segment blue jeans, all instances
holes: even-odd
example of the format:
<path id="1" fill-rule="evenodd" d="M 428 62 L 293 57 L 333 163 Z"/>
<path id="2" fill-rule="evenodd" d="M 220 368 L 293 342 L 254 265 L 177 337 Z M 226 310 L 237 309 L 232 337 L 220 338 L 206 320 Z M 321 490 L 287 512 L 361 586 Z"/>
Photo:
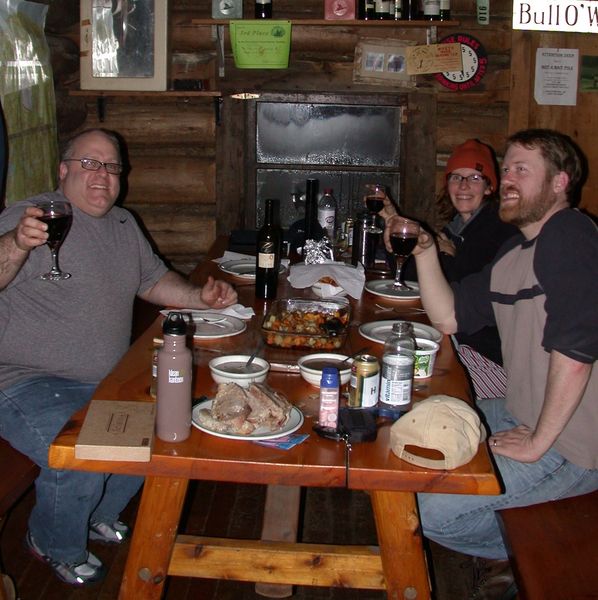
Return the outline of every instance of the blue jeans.
<path id="1" fill-rule="evenodd" d="M 4 438 L 14 447 L 40 466 L 41 471 L 35 483 L 36 493 L 36 504 L 29 518 L 29 529 L 36 543 L 43 552 L 55 560 L 71 564 L 77 564 L 86 560 L 89 521 L 113 522 L 140 488 L 144 478 L 78 471 L 51 469 L 48 465 L 48 450 L 50 444 L 71 416 L 88 403 L 96 386 L 62 378 L 43 376 L 22 381 L 0 392 L 0 436 Z"/>
<path id="2" fill-rule="evenodd" d="M 444 546 L 463 553 L 483 558 L 496 559 L 508 558 L 494 511 L 507 508 L 530 505 L 591 492 L 598 489 L 598 469 L 590 470 L 579 467 L 563 458 L 559 453 L 552 449 L 535 463 L 524 463 L 498 455 L 493 455 L 504 486 L 504 493 L 498 496 L 435 494 L 418 494 L 420 516 L 424 535 Z M 506 411 L 504 398 L 480 400 L 477 405 L 484 414 L 491 433 L 509 429 L 521 424 Z"/>

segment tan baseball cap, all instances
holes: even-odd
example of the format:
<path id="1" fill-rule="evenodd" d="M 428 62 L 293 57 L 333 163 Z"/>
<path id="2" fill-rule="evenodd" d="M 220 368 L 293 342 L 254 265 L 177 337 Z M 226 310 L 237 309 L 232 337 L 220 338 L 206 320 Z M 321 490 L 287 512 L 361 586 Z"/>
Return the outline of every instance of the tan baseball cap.
<path id="1" fill-rule="evenodd" d="M 390 435 L 391 450 L 400 458 L 417 466 L 435 469 L 453 469 L 468 463 L 476 455 L 480 442 L 486 438 L 485 430 L 476 411 L 467 403 L 460 399 L 443 395 L 435 395 L 414 404 L 411 410 L 392 425 Z M 444 458 L 436 459 L 417 454 L 417 448 L 436 451 L 442 454 Z"/>

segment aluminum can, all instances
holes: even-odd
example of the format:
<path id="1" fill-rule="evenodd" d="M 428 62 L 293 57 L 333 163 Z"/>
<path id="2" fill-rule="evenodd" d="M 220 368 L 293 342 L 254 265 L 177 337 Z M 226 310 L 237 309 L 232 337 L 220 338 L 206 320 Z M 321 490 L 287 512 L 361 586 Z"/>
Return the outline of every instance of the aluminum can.
<path id="1" fill-rule="evenodd" d="M 351 369 L 351 376 L 349 386 L 349 397 L 348 406 L 352 408 L 371 408 L 376 406 L 378 399 L 379 389 L 380 367 L 378 359 L 375 356 L 367 354 L 363 354 L 355 357 Z"/>

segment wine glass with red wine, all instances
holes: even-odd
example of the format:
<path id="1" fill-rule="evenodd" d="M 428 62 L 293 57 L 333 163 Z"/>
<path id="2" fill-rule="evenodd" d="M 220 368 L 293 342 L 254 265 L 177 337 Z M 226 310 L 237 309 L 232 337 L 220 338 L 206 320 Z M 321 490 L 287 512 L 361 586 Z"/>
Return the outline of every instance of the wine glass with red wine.
<path id="1" fill-rule="evenodd" d="M 62 200 L 45 200 L 37 203 L 36 206 L 43 210 L 44 214 L 37 218 L 48 225 L 47 231 L 48 235 L 47 245 L 49 246 L 51 253 L 52 263 L 50 271 L 40 276 L 41 279 L 53 281 L 67 279 L 72 276 L 70 273 L 62 272 L 58 265 L 58 251 L 70 228 L 72 221 L 72 209 L 70 203 Z"/>
<path id="2" fill-rule="evenodd" d="M 386 196 L 386 191 L 384 186 L 380 184 L 366 184 L 365 189 L 365 202 L 367 210 L 371 214 L 377 215 L 384 207 L 384 199 Z"/>
<path id="3" fill-rule="evenodd" d="M 401 273 L 404 262 L 416 246 L 420 230 L 419 224 L 408 219 L 400 218 L 394 218 L 390 223 L 390 242 L 396 262 L 396 269 L 395 280 L 392 286 L 395 291 L 409 291 L 413 289 L 401 281 Z"/>

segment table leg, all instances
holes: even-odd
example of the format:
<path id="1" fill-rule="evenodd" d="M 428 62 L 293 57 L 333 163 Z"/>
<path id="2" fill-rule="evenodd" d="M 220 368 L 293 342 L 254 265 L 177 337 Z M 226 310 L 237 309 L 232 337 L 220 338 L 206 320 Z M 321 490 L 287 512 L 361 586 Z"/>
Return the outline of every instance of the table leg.
<path id="1" fill-rule="evenodd" d="M 157 600 L 161 597 L 176 536 L 183 503 L 187 492 L 188 480 L 182 478 L 146 477 L 119 595 L 119 600 Z"/>
<path id="2" fill-rule="evenodd" d="M 421 531 L 415 494 L 411 492 L 383 491 L 371 491 L 371 498 L 387 591 L 388 600 L 429 600 L 431 596 L 430 584 L 425 554 L 423 548 Z"/>

